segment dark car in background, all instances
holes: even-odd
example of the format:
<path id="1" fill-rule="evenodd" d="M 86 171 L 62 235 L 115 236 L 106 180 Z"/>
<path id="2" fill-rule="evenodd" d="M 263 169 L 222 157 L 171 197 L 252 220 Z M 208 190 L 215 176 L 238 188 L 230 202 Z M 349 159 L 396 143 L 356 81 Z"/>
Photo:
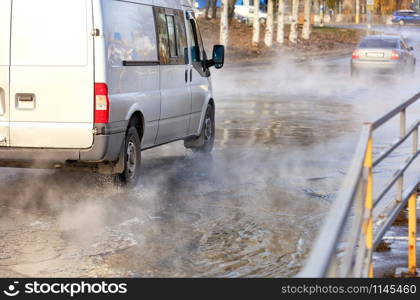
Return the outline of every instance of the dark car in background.
<path id="1" fill-rule="evenodd" d="M 394 73 L 401 73 L 409 71 L 414 72 L 415 69 L 416 59 L 413 52 L 413 47 L 409 46 L 406 40 L 402 36 L 388 35 L 373 35 L 363 38 L 357 49 L 354 50 L 352 54 L 351 65 L 351 75 L 354 76 L 366 71 L 373 71 L 380 72 L 384 75 Z"/>
<path id="2" fill-rule="evenodd" d="M 396 24 L 404 25 L 407 24 L 420 24 L 420 13 L 416 11 L 410 10 L 400 10 L 393 13 L 393 17 L 391 21 Z"/>

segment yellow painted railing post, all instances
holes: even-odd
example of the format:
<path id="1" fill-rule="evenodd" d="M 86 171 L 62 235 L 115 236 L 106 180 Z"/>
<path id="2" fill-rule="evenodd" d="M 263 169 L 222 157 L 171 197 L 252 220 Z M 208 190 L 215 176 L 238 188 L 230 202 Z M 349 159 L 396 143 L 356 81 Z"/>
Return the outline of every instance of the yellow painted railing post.
<path id="1" fill-rule="evenodd" d="M 364 167 L 368 170 L 367 186 L 366 190 L 365 207 L 367 214 L 368 219 L 366 220 L 367 224 L 365 224 L 366 232 L 366 237 L 365 241 L 366 245 L 366 249 L 368 254 L 369 273 L 368 274 L 371 279 L 374 276 L 373 271 L 372 256 L 373 248 L 373 217 L 372 213 L 373 207 L 373 174 L 372 170 L 373 166 L 373 149 L 372 130 L 370 130 L 370 134 L 368 144 L 366 155 L 364 163 Z M 371 125 L 370 123 L 366 125 Z"/>
<path id="2" fill-rule="evenodd" d="M 417 215 L 417 192 L 415 192 L 409 197 L 408 208 L 409 219 L 408 236 L 408 270 L 410 275 L 415 276 L 417 275 L 416 254 L 416 237 Z"/>

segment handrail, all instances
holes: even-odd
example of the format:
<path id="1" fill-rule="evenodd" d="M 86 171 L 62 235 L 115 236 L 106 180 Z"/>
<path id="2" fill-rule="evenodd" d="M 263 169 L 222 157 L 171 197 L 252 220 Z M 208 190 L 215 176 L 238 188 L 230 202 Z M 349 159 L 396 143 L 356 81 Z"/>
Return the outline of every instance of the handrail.
<path id="1" fill-rule="evenodd" d="M 398 169 L 394 177 L 393 177 L 391 181 L 381 193 L 374 202 L 374 208 L 379 203 L 390 190 L 398 180 L 404 173 L 408 168 L 414 161 L 420 153 L 420 151 L 419 151 L 411 157 L 410 158 L 400 169 Z"/>
<path id="2" fill-rule="evenodd" d="M 384 226 L 381 227 L 378 231 L 377 235 L 375 236 L 374 243 L 374 248 L 378 247 L 382 241 L 383 236 L 385 235 L 388 230 L 392 225 L 400 213 L 402 209 L 406 206 L 411 195 L 415 192 L 416 192 L 418 187 L 420 183 L 420 181 L 418 181 L 409 188 L 404 194 L 404 196 L 403 201 L 398 204 L 389 216 L 389 217 Z"/>
<path id="3" fill-rule="evenodd" d="M 409 259 L 408 272 L 412 275 L 416 275 L 416 210 L 417 190 L 420 184 L 420 173 L 413 185 L 404 191 L 404 175 L 411 165 L 420 154 L 418 147 L 418 135 L 420 120 L 415 121 L 407 130 L 406 123 L 406 110 L 420 98 L 419 92 L 374 122 L 364 124 L 355 153 L 345 179 L 315 242 L 313 248 L 305 266 L 299 277 L 327 277 L 331 276 L 356 277 L 373 277 L 372 253 L 380 244 L 384 235 L 392 225 L 397 217 L 408 204 L 409 210 Z M 411 135 L 413 139 L 411 156 L 396 171 L 390 182 L 383 187 L 376 199 L 373 198 L 373 169 L 377 166 L 404 143 Z M 400 116 L 400 137 L 373 161 L 373 132 L 399 114 Z M 373 212 L 377 210 L 380 203 L 389 204 L 384 202 L 385 196 L 396 184 L 397 188 L 396 197 L 391 208 L 387 205 L 387 210 L 379 212 L 376 216 L 381 216 L 381 220 L 375 220 Z M 341 242 L 345 243 L 344 255 L 339 257 L 337 246 Z M 351 221 L 351 227 L 346 226 Z"/>
<path id="4" fill-rule="evenodd" d="M 337 199 L 333 204 L 331 211 L 334 211 L 334 214 L 330 214 L 324 224 L 313 250 L 313 251 L 319 255 L 311 256 L 307 263 L 307 267 L 306 272 L 312 275 L 309 277 L 322 277 L 328 271 L 329 265 L 329 258 L 333 255 L 336 250 L 336 246 L 340 238 L 348 217 L 348 211 L 351 207 L 353 198 L 359 183 L 359 178 L 363 170 L 363 161 L 366 154 L 367 146 L 367 142 L 370 136 L 370 126 L 368 125 L 363 127 L 362 133 L 359 139 L 357 150 L 354 156 L 351 166 L 338 195 Z"/>
<path id="5" fill-rule="evenodd" d="M 413 133 L 420 125 L 420 119 L 419 119 L 409 128 L 407 133 L 404 138 L 401 139 L 401 138 L 396 141 L 389 149 L 385 151 L 374 161 L 373 166 L 374 167 L 376 167 L 378 165 L 394 151 L 399 146 L 407 140 L 411 133 Z"/>
<path id="6" fill-rule="evenodd" d="M 372 130 L 375 130 L 387 122 L 394 117 L 399 113 L 403 111 L 420 98 L 420 92 L 418 93 L 401 104 L 388 113 L 372 123 Z"/>

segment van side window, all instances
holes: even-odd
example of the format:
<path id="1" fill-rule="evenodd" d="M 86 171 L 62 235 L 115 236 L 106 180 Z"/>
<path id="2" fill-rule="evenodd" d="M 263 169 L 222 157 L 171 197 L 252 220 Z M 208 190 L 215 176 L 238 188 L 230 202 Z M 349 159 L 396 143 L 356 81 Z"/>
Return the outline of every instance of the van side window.
<path id="1" fill-rule="evenodd" d="M 201 37 L 199 34 L 195 21 L 195 20 L 191 19 L 187 21 L 189 22 L 188 23 L 189 39 L 191 47 L 190 50 L 191 55 L 192 63 L 197 62 L 201 62 L 202 60 L 202 44 L 200 43 Z"/>
<path id="2" fill-rule="evenodd" d="M 185 64 L 185 48 L 187 48 L 185 28 L 182 11 L 172 10 L 174 9 L 155 8 L 156 20 L 158 30 L 159 50 L 160 64 Z"/>
<path id="3" fill-rule="evenodd" d="M 157 62 L 157 44 L 155 26 L 153 15 L 153 9 L 149 6 L 134 3 L 110 1 L 104 1 L 105 38 L 108 42 L 108 56 L 113 67 L 122 66 L 124 62 Z"/>
<path id="4" fill-rule="evenodd" d="M 174 16 L 168 15 L 166 15 L 167 28 L 168 32 L 169 42 L 170 58 L 179 56 L 178 55 L 178 49 L 176 40 L 175 25 Z"/>
<path id="5" fill-rule="evenodd" d="M 189 33 L 189 37 L 190 51 L 189 51 L 191 58 L 191 62 L 194 68 L 199 72 L 201 76 L 206 77 L 210 76 L 210 72 L 205 66 L 205 62 L 207 59 L 201 35 L 197 24 L 193 14 L 189 12 L 187 25 Z"/>
<path id="6" fill-rule="evenodd" d="M 166 20 L 166 16 L 163 8 L 156 8 L 156 19 L 158 36 L 159 50 L 159 56 L 160 64 L 169 64 L 170 62 L 169 40 L 168 31 Z"/>
<path id="7" fill-rule="evenodd" d="M 187 49 L 188 51 L 187 40 L 185 24 L 184 13 L 183 11 L 177 11 L 176 16 L 175 14 L 176 31 L 178 50 L 178 54 L 181 59 L 180 60 L 180 64 L 181 62 L 184 64 L 188 64 L 188 56 Z"/>

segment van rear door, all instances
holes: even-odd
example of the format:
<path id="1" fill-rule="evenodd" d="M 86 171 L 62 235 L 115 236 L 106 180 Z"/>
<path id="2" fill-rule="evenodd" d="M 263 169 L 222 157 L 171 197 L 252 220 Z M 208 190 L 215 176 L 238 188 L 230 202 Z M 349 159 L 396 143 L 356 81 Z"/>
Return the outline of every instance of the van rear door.
<path id="1" fill-rule="evenodd" d="M 0 146 L 9 146 L 9 84 L 10 62 L 10 28 L 11 6 L 11 0 L 1 0 L 0 3 Z"/>
<path id="2" fill-rule="evenodd" d="M 46 0 L 39 1 L 27 0 L 13 0 L 12 15 L 10 83 L 10 146 L 17 147 L 67 148 L 90 148 L 93 142 L 94 71 L 93 56 L 92 15 L 92 5 L 90 0 Z"/>

